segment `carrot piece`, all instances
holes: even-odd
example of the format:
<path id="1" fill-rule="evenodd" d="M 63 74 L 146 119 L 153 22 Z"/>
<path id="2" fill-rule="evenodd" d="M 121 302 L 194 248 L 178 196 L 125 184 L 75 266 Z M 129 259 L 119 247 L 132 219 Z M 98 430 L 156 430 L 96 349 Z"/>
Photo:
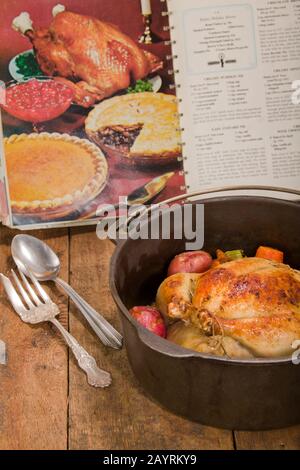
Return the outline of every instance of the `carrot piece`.
<path id="1" fill-rule="evenodd" d="M 213 260 L 211 267 L 212 268 L 218 267 L 222 264 L 221 263 L 218 259 L 214 259 L 216 260 Z"/>
<path id="2" fill-rule="evenodd" d="M 228 260 L 225 252 L 219 249 L 217 249 L 216 252 L 217 257 L 216 261 L 220 262 L 218 263 L 221 264 L 226 263 L 226 262 L 230 260 Z"/>
<path id="3" fill-rule="evenodd" d="M 219 249 L 216 250 L 217 260 L 219 260 L 220 261 L 224 259 L 225 257 L 225 252 Z"/>
<path id="4" fill-rule="evenodd" d="M 284 259 L 284 254 L 282 251 L 269 247 L 264 246 L 260 246 L 257 250 L 256 255 L 256 257 L 261 258 L 262 258 L 274 261 L 281 263 L 283 263 Z"/>

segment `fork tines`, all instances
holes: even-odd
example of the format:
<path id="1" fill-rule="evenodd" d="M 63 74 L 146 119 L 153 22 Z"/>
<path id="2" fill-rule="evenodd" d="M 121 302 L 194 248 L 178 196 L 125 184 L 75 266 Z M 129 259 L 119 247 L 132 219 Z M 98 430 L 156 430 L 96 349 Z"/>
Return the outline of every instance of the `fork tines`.
<path id="1" fill-rule="evenodd" d="M 24 300 L 28 307 L 28 308 L 32 308 L 34 305 L 38 306 L 43 303 L 34 290 L 30 284 L 27 278 L 18 266 L 18 271 L 21 278 L 26 288 L 30 295 L 30 297 L 22 285 L 18 277 L 13 269 L 11 271 L 14 280 Z M 37 279 L 33 276 L 31 272 L 28 271 L 27 273 L 36 289 L 44 302 L 49 302 L 50 298 L 46 292 L 42 287 Z"/>

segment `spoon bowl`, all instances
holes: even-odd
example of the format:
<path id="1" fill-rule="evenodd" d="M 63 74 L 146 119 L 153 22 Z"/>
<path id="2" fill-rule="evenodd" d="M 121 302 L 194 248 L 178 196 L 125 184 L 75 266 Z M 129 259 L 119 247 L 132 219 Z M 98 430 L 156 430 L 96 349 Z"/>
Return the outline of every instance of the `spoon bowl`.
<path id="1" fill-rule="evenodd" d="M 14 236 L 11 247 L 12 257 L 16 263 L 24 273 L 28 270 L 39 280 L 44 281 L 49 280 L 53 280 L 58 276 L 60 269 L 60 262 L 58 257 L 54 251 L 44 242 L 32 236 L 24 234 Z"/>

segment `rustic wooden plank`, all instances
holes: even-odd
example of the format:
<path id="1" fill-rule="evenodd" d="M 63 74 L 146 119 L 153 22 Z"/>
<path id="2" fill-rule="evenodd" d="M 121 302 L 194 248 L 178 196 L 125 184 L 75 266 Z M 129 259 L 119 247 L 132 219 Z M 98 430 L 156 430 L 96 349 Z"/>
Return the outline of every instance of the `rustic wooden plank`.
<path id="1" fill-rule="evenodd" d="M 1 286 L 0 338 L 6 342 L 8 351 L 8 366 L 0 366 L 1 401 L 0 406 L 0 449 L 65 449 L 67 445 L 67 423 L 68 355 L 66 347 L 55 330 L 48 324 L 33 326 L 23 323 L 13 311 L 8 302 Z M 62 277 L 68 279 L 68 230 L 42 231 L 31 233 L 44 239 L 58 252 L 62 262 Z M 10 255 L 10 245 L 12 237 L 16 233 L 2 226 L 0 232 L 0 271 L 7 274 L 13 265 Z M 61 309 L 61 318 L 66 325 L 68 322 L 68 303 L 65 297 L 56 290 L 52 289 L 53 300 L 57 302 Z"/>
<path id="2" fill-rule="evenodd" d="M 235 434 L 236 448 L 242 450 L 300 450 L 300 426 L 294 426 L 296 427 L 286 428 L 288 429 L 259 432 L 236 432 Z"/>
<path id="3" fill-rule="evenodd" d="M 164 410 L 146 396 L 133 375 L 128 364 L 125 351 L 113 351 L 104 347 L 91 332 L 74 308 L 70 306 L 70 330 L 95 357 L 99 365 L 111 372 L 113 377 L 113 385 L 107 390 L 96 390 L 88 386 L 84 375 L 77 367 L 72 359 L 70 360 L 69 403 L 69 448 L 74 449 L 227 449 L 233 448 L 232 432 L 208 428 L 175 416 Z M 120 327 L 118 315 L 109 291 L 108 278 L 109 260 L 114 248 L 111 242 L 97 240 L 94 228 L 86 233 L 81 229 L 72 229 L 70 243 L 70 282 L 93 306 L 104 314 L 115 326 Z"/>

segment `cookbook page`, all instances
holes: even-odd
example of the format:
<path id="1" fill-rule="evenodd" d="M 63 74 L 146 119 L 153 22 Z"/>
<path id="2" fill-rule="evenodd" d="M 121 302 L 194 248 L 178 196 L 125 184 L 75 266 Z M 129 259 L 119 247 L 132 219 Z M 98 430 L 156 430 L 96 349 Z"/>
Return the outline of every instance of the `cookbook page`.
<path id="1" fill-rule="evenodd" d="M 177 105 L 173 77 L 169 72 L 171 51 L 167 16 L 162 15 L 166 6 L 159 0 L 64 0 L 61 4 L 56 0 L 44 0 L 40 3 L 33 0 L 1 0 L 0 53 L 0 80 L 5 86 L 5 100 L 1 100 L 3 129 L 3 162 L 1 180 L 7 186 L 9 219 L 2 213 L 3 222 L 21 228 L 46 227 L 94 223 L 98 207 L 109 204 L 114 205 L 129 196 L 131 204 L 155 203 L 185 192 Z"/>
<path id="2" fill-rule="evenodd" d="M 8 205 L 8 198 L 6 188 L 5 174 L 4 153 L 4 143 L 2 127 L 1 112 L 0 113 L 0 221 L 7 226 L 10 222 L 9 212 Z M 1 94 L 1 87 L 0 92 Z M 1 96 L 0 99 L 1 101 Z"/>
<path id="3" fill-rule="evenodd" d="M 174 54 L 178 57 L 175 66 L 177 70 L 176 79 L 180 89 L 182 119 L 186 176 L 187 184 L 192 191 L 220 186 L 237 185 L 267 185 L 300 189 L 300 104 L 297 105 L 297 82 L 300 78 L 300 0 L 173 0 L 169 0 L 173 30 Z"/>

